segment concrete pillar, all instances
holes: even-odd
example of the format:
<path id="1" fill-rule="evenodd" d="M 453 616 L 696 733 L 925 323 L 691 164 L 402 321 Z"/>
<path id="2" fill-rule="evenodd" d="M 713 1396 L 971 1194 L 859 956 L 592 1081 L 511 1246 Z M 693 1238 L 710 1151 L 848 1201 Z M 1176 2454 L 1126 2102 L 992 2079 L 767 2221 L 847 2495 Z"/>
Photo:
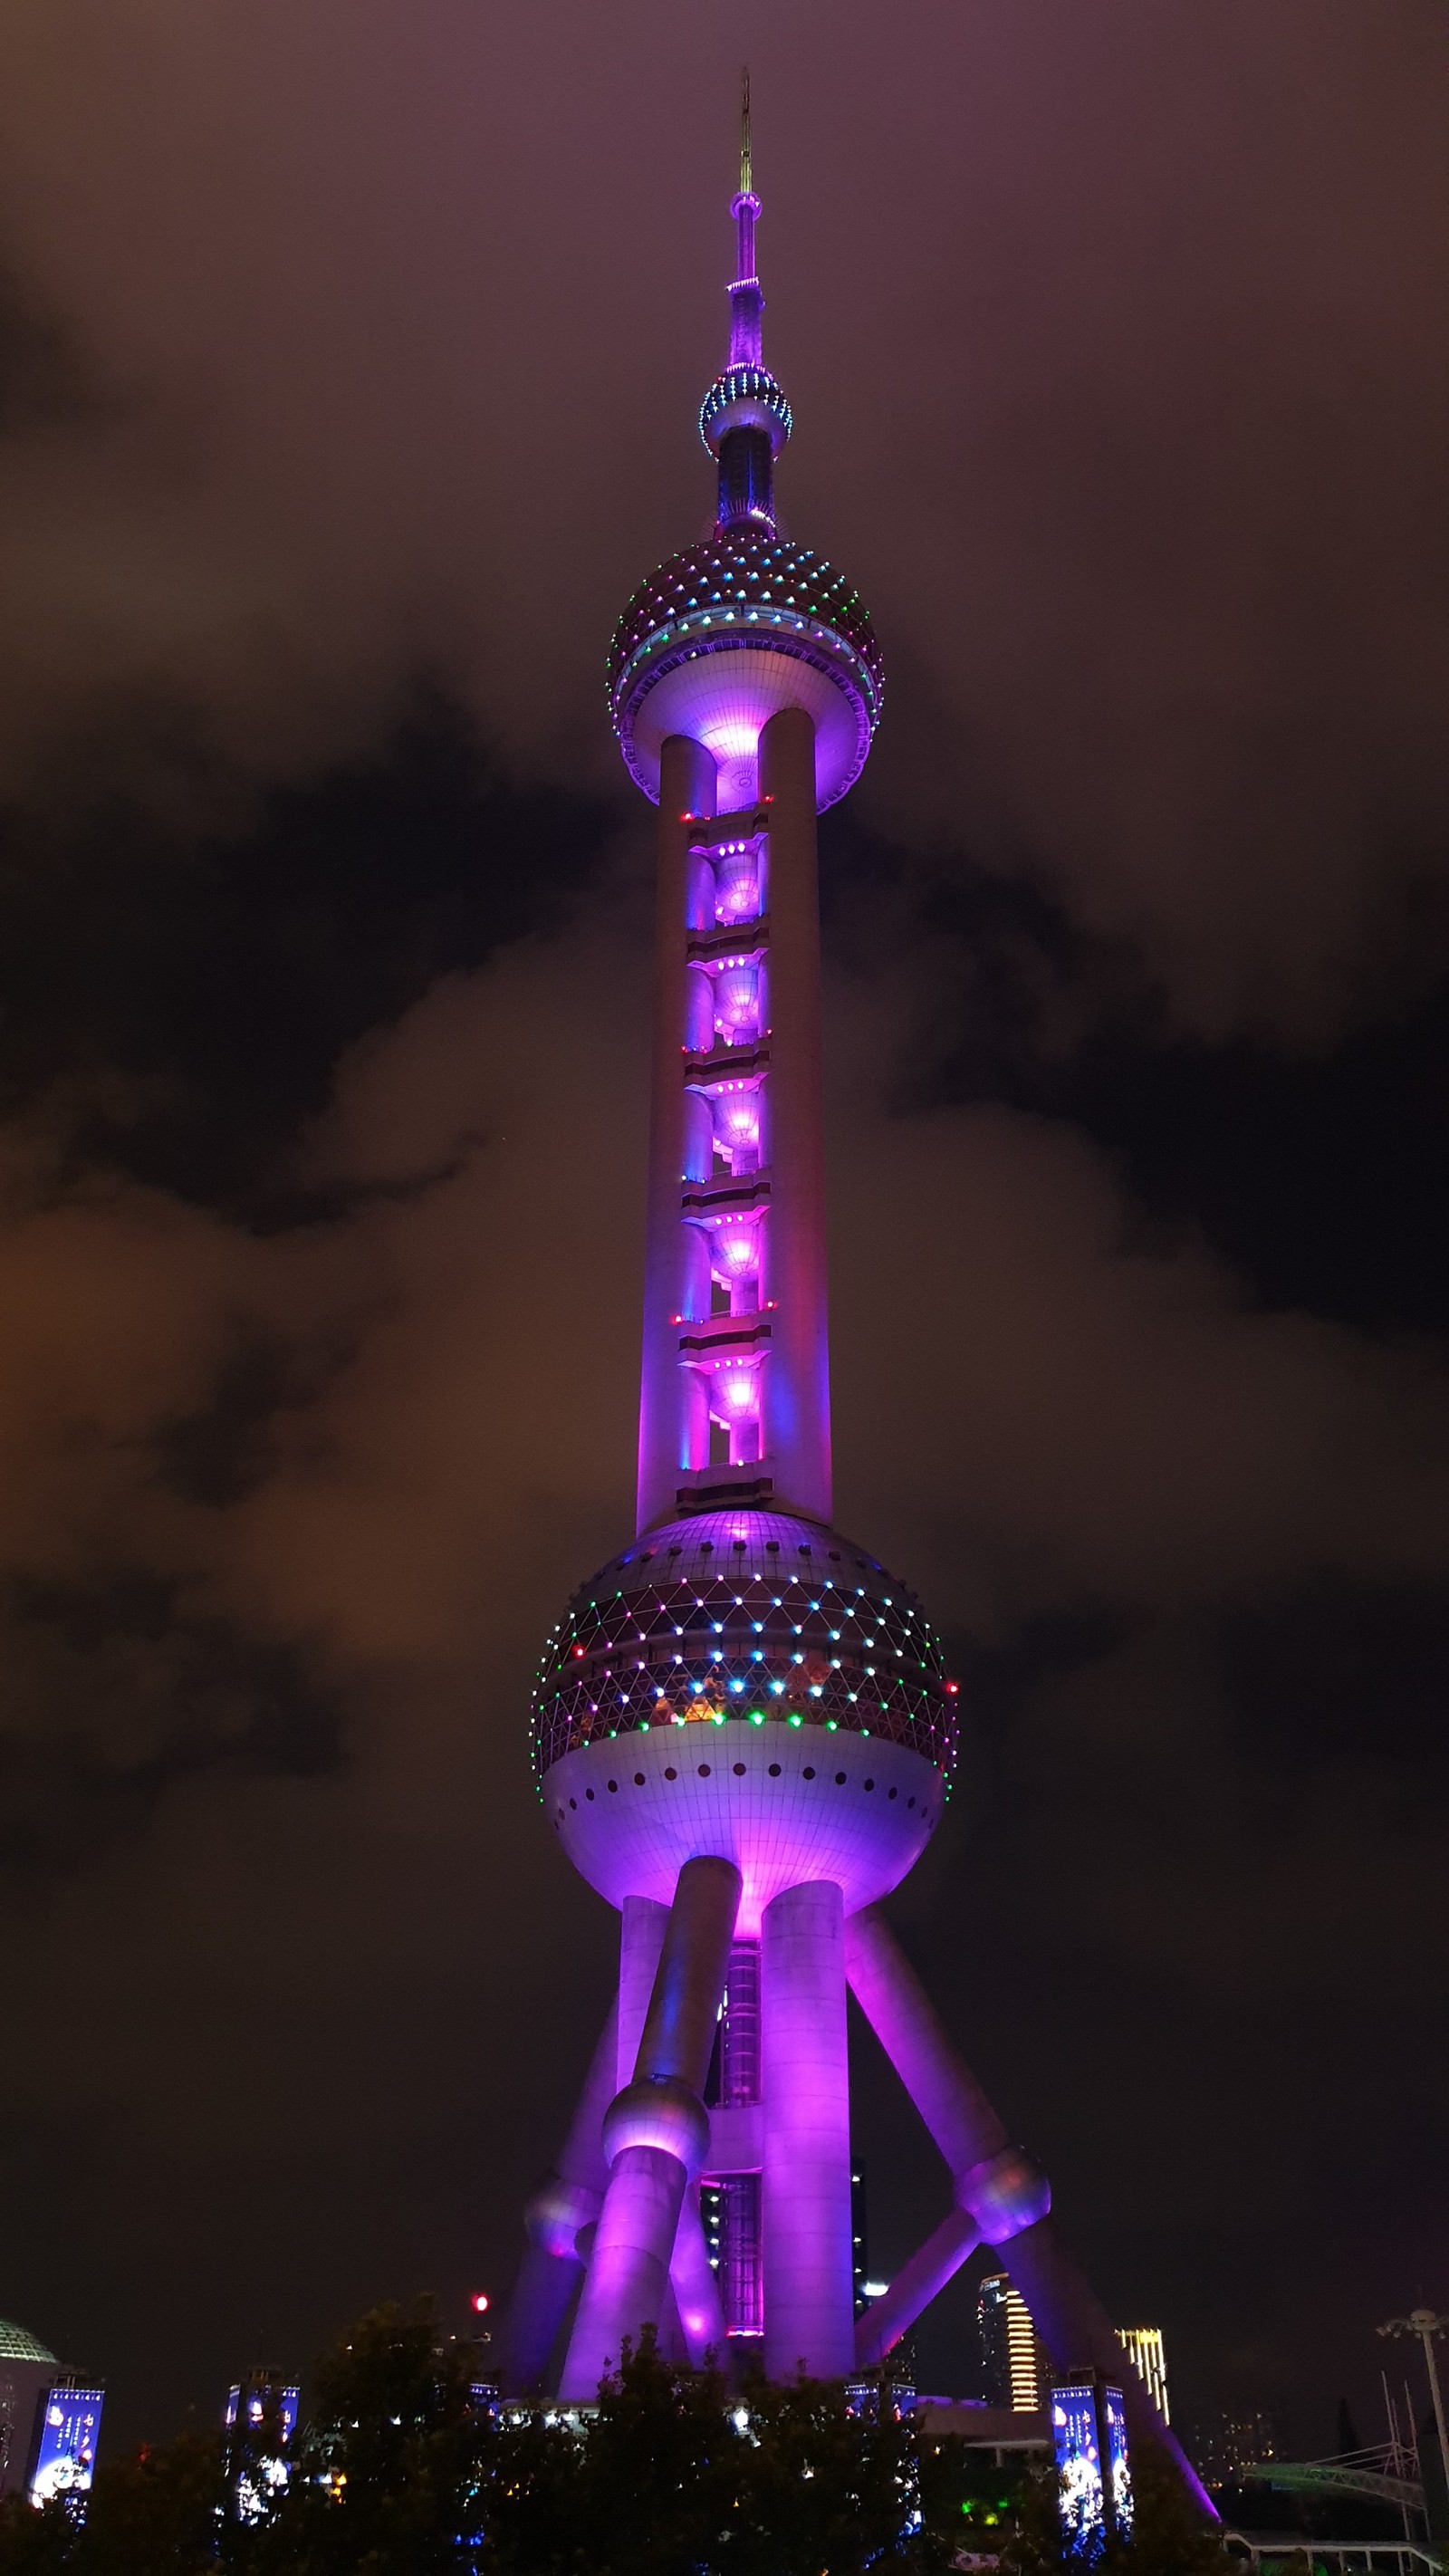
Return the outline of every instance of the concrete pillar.
<path id="1" fill-rule="evenodd" d="M 981 2240 L 978 2226 L 967 2213 L 954 2209 L 903 2267 L 880 2297 L 874 2300 L 856 2322 L 855 2360 L 857 2369 L 874 2369 L 952 2278 Z"/>
<path id="2" fill-rule="evenodd" d="M 610 2104 L 602 2125 L 609 2177 L 559 2391 L 567 2401 L 588 2402 L 619 2358 L 624 2339 L 668 2318 L 672 2297 L 670 2274 L 687 2187 L 702 2171 L 711 2127 L 702 2100 L 742 1882 L 734 1863 L 703 1855 L 681 1868 L 663 1940 L 631 2082 Z M 646 1919 L 636 1913 L 632 1924 L 641 1953 Z"/>
<path id="3" fill-rule="evenodd" d="M 854 2356 L 849 2102 L 843 1904 L 840 1888 L 834 1882 L 812 1882 L 784 1891 L 764 1910 L 761 1945 L 761 2086 L 764 2133 L 762 2217 L 766 2370 L 772 2378 L 791 2380 L 801 2365 L 810 2376 L 838 2377 L 850 2372 Z"/>
<path id="4" fill-rule="evenodd" d="M 608 2177 L 601 2136 L 602 2119 L 615 2090 L 618 2040 L 617 1999 L 603 2028 L 556 2167 L 531 2200 L 524 2217 L 530 2239 L 500 2337 L 500 2368 L 508 2394 L 530 2393 L 542 2385 L 555 2342 L 583 2269 L 574 2244 L 579 2229 L 597 2219 Z"/>
<path id="5" fill-rule="evenodd" d="M 657 1972 L 670 1908 L 652 1899 L 633 1895 L 626 1897 L 621 1911 L 620 1968 L 617 2015 L 617 2073 L 614 2091 L 622 2091 L 633 2079 L 642 2035 Z"/>
<path id="6" fill-rule="evenodd" d="M 772 1465 L 777 1504 L 829 1523 L 832 1505 L 814 725 L 801 709 L 785 709 L 763 727 L 759 747 L 760 793 L 769 802 L 770 1244 L 771 1345 L 766 1381 L 765 1452 Z"/>
<path id="7" fill-rule="evenodd" d="M 682 1390 L 674 1315 L 679 1275 L 680 1187 L 686 1161 L 687 1133 L 683 1066 L 689 995 L 687 948 L 691 893 L 688 816 L 714 816 L 718 774 L 710 753 L 684 736 L 670 736 L 662 748 L 659 804 L 653 1057 L 648 1185 L 637 1509 L 640 1530 L 671 1516 L 680 1479 Z"/>
<path id="8" fill-rule="evenodd" d="M 1114 2373 L 1122 2387 L 1130 2438 L 1155 2442 L 1168 2453 L 1194 2503 L 1215 2521 L 1217 2514 L 1190 2463 L 1117 2340 L 1110 2318 L 1056 2234 L 1050 2215 L 1037 2215 L 1044 2194 L 1025 2159 L 1012 2157 L 1005 2129 L 971 2071 L 957 2053 L 880 1913 L 870 1907 L 853 1916 L 847 1929 L 849 1983 L 952 2172 L 958 2203 L 982 2220 L 981 2234 L 996 2247 L 1058 2372 L 1096 2367 Z"/>
<path id="9" fill-rule="evenodd" d="M 908 1965 L 882 1915 L 872 1906 L 852 1915 L 845 1931 L 849 1984 L 954 2177 L 1000 2152 L 1009 2144 L 1008 2134 L 977 2081 L 956 2053 L 930 2001 Z"/>
<path id="10" fill-rule="evenodd" d="M 710 2262 L 700 2209 L 698 2184 L 690 2183 L 684 2194 L 671 2264 L 671 2279 L 687 2355 L 692 2367 L 703 2367 L 707 2354 L 713 2351 L 721 2369 L 725 2364 L 726 2328 L 718 2281 Z"/>
<path id="11" fill-rule="evenodd" d="M 720 1857 L 702 1856 L 683 1864 L 665 1930 L 634 2073 L 634 2084 L 679 2082 L 700 2098 L 708 2074 L 742 1883 L 736 1864 Z"/>

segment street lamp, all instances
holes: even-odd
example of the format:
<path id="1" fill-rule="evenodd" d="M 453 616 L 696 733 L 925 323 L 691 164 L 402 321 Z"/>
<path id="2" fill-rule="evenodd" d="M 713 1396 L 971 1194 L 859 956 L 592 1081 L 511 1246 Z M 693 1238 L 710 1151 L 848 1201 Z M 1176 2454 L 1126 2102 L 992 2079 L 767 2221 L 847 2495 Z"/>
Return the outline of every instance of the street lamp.
<path id="1" fill-rule="evenodd" d="M 1392 2319 L 1376 2329 L 1382 2337 L 1417 2336 L 1423 2344 L 1446 2483 L 1449 2483 L 1449 2436 L 1446 2432 L 1445 2412 L 1433 2347 L 1434 2340 L 1449 2330 L 1449 2314 L 1440 2315 L 1427 2308 L 1415 2308 L 1408 2316 Z"/>

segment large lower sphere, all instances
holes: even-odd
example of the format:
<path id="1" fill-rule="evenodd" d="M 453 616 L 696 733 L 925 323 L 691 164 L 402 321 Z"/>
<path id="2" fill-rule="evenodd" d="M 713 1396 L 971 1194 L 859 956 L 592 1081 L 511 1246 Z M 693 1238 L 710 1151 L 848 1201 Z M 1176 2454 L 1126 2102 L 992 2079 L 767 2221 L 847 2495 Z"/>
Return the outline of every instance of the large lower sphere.
<path id="1" fill-rule="evenodd" d="M 699 1515 L 646 1534 L 578 1592 L 545 1651 L 535 1696 L 534 1750 L 545 1814 L 578 1871 L 616 1907 L 631 1893 L 670 1902 L 683 1862 L 707 1854 L 732 1860 L 743 1874 L 740 1929 L 756 1932 L 762 1910 L 783 1889 L 815 1879 L 839 1884 L 848 1913 L 883 1896 L 907 1874 L 941 1818 L 955 1749 L 955 1687 L 947 1678 L 939 1644 L 916 1597 L 864 1550 L 838 1533 L 785 1514 L 743 1510 Z"/>

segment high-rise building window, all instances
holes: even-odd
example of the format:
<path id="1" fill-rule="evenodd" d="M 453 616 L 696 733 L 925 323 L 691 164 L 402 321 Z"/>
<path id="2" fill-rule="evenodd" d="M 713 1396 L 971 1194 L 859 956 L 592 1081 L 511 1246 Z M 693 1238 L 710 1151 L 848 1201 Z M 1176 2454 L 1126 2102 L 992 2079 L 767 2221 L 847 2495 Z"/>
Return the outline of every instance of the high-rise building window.
<path id="1" fill-rule="evenodd" d="M 1170 2422 L 1167 2373 L 1163 2336 L 1160 2328 L 1151 2325 L 1117 2329 L 1117 2336 L 1153 2399 L 1164 2422 Z"/>
<path id="2" fill-rule="evenodd" d="M 1051 2363 L 1036 2333 L 1030 2311 L 1005 2272 L 985 2276 L 978 2286 L 977 2317 L 981 2362 L 982 2395 L 987 2403 L 1019 2412 L 1035 2412 L 1046 2403 L 1051 2381 Z"/>

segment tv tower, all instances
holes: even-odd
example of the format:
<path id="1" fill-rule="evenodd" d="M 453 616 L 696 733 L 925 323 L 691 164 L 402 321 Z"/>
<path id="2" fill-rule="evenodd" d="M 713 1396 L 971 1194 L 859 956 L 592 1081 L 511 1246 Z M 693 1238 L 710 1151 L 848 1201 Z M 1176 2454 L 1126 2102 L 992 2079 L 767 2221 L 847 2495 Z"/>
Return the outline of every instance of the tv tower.
<path id="1" fill-rule="evenodd" d="M 608 658 L 611 715 L 629 773 L 659 808 L 652 1090 L 636 1537 L 576 1593 L 545 1647 L 534 1696 L 532 1752 L 546 1818 L 569 1860 L 622 1915 L 619 1988 L 556 2169 L 527 2210 L 529 2245 L 503 2339 L 511 2387 L 541 2387 L 577 2290 L 561 2371 L 561 2397 L 586 2402 L 646 2320 L 693 2361 L 747 2347 L 773 2376 L 842 2376 L 877 2365 L 978 2244 L 998 2248 L 1058 2368 L 1128 2378 L 1130 2420 L 1189 2467 L 1051 2224 L 1049 2188 L 961 2063 L 877 1908 L 918 1859 L 943 1814 L 955 1752 L 958 1696 L 927 1614 L 911 1588 L 832 1524 L 816 821 L 860 776 L 880 714 L 883 664 L 868 612 L 844 575 L 777 529 L 772 478 L 793 426 L 784 391 L 764 363 L 746 77 L 728 361 L 705 395 L 698 425 L 718 473 L 718 516 L 709 538 L 664 563 L 627 603 Z M 847 1986 L 853 1990 L 943 2154 L 951 2209 L 858 2324 L 853 2313 Z M 702 2180 L 721 2188 L 719 2276 L 711 2267 L 699 2209 Z"/>

